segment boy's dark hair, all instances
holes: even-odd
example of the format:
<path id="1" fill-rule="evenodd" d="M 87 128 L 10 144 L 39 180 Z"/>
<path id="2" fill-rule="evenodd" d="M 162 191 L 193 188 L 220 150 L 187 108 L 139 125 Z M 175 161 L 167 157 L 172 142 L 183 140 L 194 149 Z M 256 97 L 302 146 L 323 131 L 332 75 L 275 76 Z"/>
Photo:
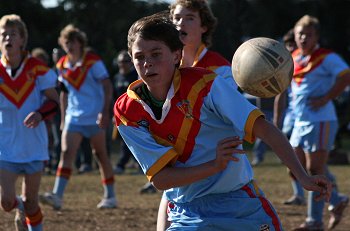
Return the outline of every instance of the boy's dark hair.
<path id="1" fill-rule="evenodd" d="M 174 24 L 170 21 L 168 15 L 162 12 L 163 13 L 158 13 L 153 15 L 144 17 L 136 21 L 130 28 L 128 32 L 128 52 L 132 57 L 132 48 L 133 44 L 137 38 L 137 37 L 141 37 L 142 39 L 149 40 L 161 41 L 165 43 L 169 47 L 172 52 L 183 49 L 183 45 L 179 37 L 179 33 Z"/>
<path id="2" fill-rule="evenodd" d="M 216 27 L 217 23 L 217 19 L 213 14 L 209 6 L 208 1 L 204 0 L 177 0 L 169 6 L 171 18 L 173 15 L 173 13 L 177 5 L 180 5 L 193 11 L 199 12 L 199 14 L 201 21 L 201 26 L 205 26 L 208 30 L 206 32 L 202 34 L 202 42 L 208 47 L 210 47 L 212 42 L 212 35 Z"/>

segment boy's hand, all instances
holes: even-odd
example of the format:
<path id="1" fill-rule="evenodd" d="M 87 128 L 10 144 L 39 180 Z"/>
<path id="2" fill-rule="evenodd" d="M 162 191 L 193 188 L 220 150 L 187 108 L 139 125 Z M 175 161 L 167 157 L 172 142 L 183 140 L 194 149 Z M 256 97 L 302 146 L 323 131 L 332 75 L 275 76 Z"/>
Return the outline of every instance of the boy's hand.
<path id="1" fill-rule="evenodd" d="M 23 122 L 24 125 L 29 128 L 33 128 L 37 127 L 42 120 L 42 117 L 40 113 L 38 112 L 33 112 L 29 113 L 26 117 Z"/>
<path id="2" fill-rule="evenodd" d="M 300 181 L 303 186 L 306 190 L 319 192 L 321 194 L 315 199 L 318 200 L 324 199 L 328 202 L 330 198 L 332 189 L 332 184 L 325 176 L 321 175 L 313 175 L 315 176 L 310 176 L 308 177 L 304 180 Z"/>
<path id="3" fill-rule="evenodd" d="M 245 154 L 245 151 L 241 149 L 236 149 L 237 147 L 243 143 L 244 142 L 238 138 L 240 137 L 230 137 L 224 139 L 220 141 L 219 142 L 216 149 L 216 158 L 215 163 L 216 167 L 222 170 L 226 168 L 229 161 L 239 161 L 239 158 L 235 157 L 234 154 Z"/>

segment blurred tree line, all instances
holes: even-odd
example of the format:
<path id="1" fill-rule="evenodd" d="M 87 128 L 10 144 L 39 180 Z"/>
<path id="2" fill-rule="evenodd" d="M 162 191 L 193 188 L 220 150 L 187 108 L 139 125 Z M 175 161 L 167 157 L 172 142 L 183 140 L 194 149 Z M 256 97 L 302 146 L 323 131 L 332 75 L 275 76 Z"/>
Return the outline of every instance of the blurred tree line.
<path id="1" fill-rule="evenodd" d="M 28 50 L 42 46 L 50 55 L 53 48 L 58 46 L 57 39 L 62 28 L 69 23 L 74 24 L 87 33 L 89 44 L 104 60 L 111 73 L 116 72 L 112 68 L 113 58 L 119 50 L 126 48 L 126 39 L 128 30 L 132 23 L 139 18 L 157 12 L 168 9 L 168 3 L 155 0 L 150 1 L 132 0 L 58 0 L 58 6 L 53 8 L 44 8 L 40 0 L 14 0 L 10 1 L 0 1 L 0 16 L 14 13 L 20 15 L 27 25 L 29 32 Z M 350 19 L 349 15 L 350 9 L 350 0 L 344 0 L 223 0 L 209 0 L 214 14 L 218 19 L 218 26 L 214 35 L 212 49 L 218 51 L 230 61 L 234 52 L 241 43 L 249 38 L 262 36 L 279 39 L 290 29 L 299 18 L 306 14 L 318 17 L 321 23 L 321 42 L 322 46 L 333 49 L 343 57 L 349 64 L 350 58 Z"/>

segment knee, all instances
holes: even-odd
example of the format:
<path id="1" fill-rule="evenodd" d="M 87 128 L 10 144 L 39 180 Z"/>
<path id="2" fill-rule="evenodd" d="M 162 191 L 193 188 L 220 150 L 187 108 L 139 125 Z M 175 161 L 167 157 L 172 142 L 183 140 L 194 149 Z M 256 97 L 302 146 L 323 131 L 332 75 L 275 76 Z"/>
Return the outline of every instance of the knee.
<path id="1" fill-rule="evenodd" d="M 2 197 L 1 200 L 1 207 L 5 212 L 9 212 L 14 208 L 16 207 L 16 199 L 15 201 L 14 197 Z"/>

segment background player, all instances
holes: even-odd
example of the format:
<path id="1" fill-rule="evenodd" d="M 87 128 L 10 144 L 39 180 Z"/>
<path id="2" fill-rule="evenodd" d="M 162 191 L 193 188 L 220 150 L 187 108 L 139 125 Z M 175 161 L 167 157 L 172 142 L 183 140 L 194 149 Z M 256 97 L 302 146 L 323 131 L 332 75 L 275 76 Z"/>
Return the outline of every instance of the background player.
<path id="1" fill-rule="evenodd" d="M 0 20 L 0 46 L 2 55 L 0 65 L 0 179 L 0 194 L 1 208 L 7 212 L 17 208 L 15 220 L 16 230 L 28 230 L 39 231 L 43 229 L 42 224 L 43 216 L 38 201 L 38 193 L 42 174 L 44 167 L 44 161 L 48 161 L 48 136 L 44 120 L 50 118 L 58 109 L 58 96 L 55 89 L 57 77 L 55 73 L 46 65 L 38 59 L 32 57 L 26 51 L 26 47 L 28 36 L 26 25 L 18 15 L 4 15 Z M 16 198 L 16 181 L 20 175 L 24 175 L 22 186 L 22 195 Z"/>
<path id="2" fill-rule="evenodd" d="M 298 48 L 292 54 L 294 62 L 294 75 L 291 84 L 291 88 L 293 96 L 292 104 L 294 108 L 295 116 L 295 120 L 290 142 L 304 167 L 312 174 L 324 174 L 325 172 L 329 152 L 333 146 L 337 130 L 337 117 L 332 100 L 340 94 L 350 82 L 350 70 L 346 63 L 336 54 L 328 50 L 321 48 L 319 44 L 320 26 L 317 18 L 306 15 L 295 24 L 294 29 L 295 40 Z M 308 213 L 306 221 L 296 230 L 323 230 L 323 216 L 324 200 L 316 201 L 317 192 L 309 192 L 308 209 Z M 331 215 L 328 227 L 333 229 L 339 222 L 342 216 L 342 213 L 348 202 L 348 197 L 338 197 L 338 206 L 331 209 Z"/>
<path id="3" fill-rule="evenodd" d="M 110 103 L 112 95 L 112 86 L 108 77 L 108 73 L 100 57 L 93 53 L 85 51 L 87 41 L 86 34 L 71 24 L 65 27 L 61 32 L 59 39 L 59 43 L 67 54 L 61 58 L 57 64 L 57 67 L 62 88 L 60 96 L 61 100 L 61 109 L 62 147 L 60 162 L 56 174 L 55 184 L 52 193 L 46 193 L 40 197 L 42 202 L 50 205 L 57 210 L 62 207 L 62 201 L 65 189 L 72 172 L 72 166 L 74 161 L 83 136 L 88 137 L 90 140 L 93 152 L 97 157 L 103 185 L 104 189 L 104 196 L 101 202 L 96 206 L 99 208 L 115 208 L 117 204 L 114 189 L 114 179 L 112 167 L 107 153 L 106 142 L 106 134 L 105 130 L 110 122 Z"/>

